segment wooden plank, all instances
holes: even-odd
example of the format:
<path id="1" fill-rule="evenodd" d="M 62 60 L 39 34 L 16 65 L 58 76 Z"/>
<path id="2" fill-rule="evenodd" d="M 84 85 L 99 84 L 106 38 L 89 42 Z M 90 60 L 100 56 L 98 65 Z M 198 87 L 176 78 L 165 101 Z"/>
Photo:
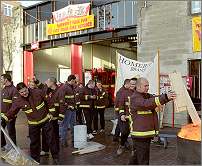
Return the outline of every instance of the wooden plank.
<path id="1" fill-rule="evenodd" d="M 187 107 L 185 95 L 184 93 L 183 82 L 182 78 L 180 73 L 172 73 L 170 74 L 169 75 L 170 81 L 172 89 L 172 90 L 176 92 L 177 97 L 175 101 L 174 100 L 174 104 L 176 105 L 176 110 L 175 110 L 176 112 L 187 111 Z"/>
<path id="2" fill-rule="evenodd" d="M 169 77 L 171 82 L 172 90 L 174 90 L 177 96 L 176 95 L 176 100 L 174 101 L 176 105 L 176 108 L 177 112 L 186 111 L 187 111 L 191 118 L 193 123 L 197 125 L 201 125 L 201 119 L 200 119 L 198 114 L 191 99 L 185 86 L 183 82 L 181 74 L 179 72 L 177 73 L 173 73 L 169 74 Z"/>
<path id="3" fill-rule="evenodd" d="M 184 84 L 184 91 L 187 104 L 187 109 L 189 114 L 191 118 L 193 123 L 197 125 L 201 125 L 201 120 L 198 114 L 192 101 Z"/>

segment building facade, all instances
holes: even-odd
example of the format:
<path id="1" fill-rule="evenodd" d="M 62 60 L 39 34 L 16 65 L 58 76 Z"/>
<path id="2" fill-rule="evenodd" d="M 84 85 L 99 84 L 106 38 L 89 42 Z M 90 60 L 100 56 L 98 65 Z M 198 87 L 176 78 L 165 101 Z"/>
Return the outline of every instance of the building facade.
<path id="1" fill-rule="evenodd" d="M 2 36 L 3 44 L 2 42 L 3 48 L 3 70 L 4 74 L 6 72 L 11 74 L 12 75 L 14 84 L 17 84 L 18 82 L 23 81 L 23 66 L 23 60 L 22 56 L 23 52 L 23 47 L 21 46 L 23 43 L 23 19 L 22 21 L 23 15 L 23 9 L 19 2 L 15 1 L 1 1 L 1 14 Z"/>
<path id="2" fill-rule="evenodd" d="M 182 76 L 190 76 L 192 79 L 192 88 L 190 93 L 196 107 L 198 111 L 200 110 L 201 96 L 201 47 L 200 49 L 201 41 L 200 39 L 201 35 L 201 27 L 199 28 L 199 32 L 195 39 L 200 43 L 197 49 L 195 48 L 197 44 L 194 38 L 195 33 L 196 29 L 194 29 L 196 22 L 193 22 L 196 18 L 200 20 L 201 10 L 201 1 L 148 1 L 140 3 L 138 7 L 141 11 L 138 16 L 138 28 L 137 33 L 140 34 L 138 47 L 137 54 L 137 59 L 141 61 L 147 61 L 151 60 L 156 54 L 159 48 L 160 62 L 160 72 L 162 76 L 162 81 L 165 76 L 174 71 L 181 72 Z M 175 126 L 179 126 L 187 123 L 189 117 L 186 112 L 178 113 L 173 113 L 172 111 L 173 107 L 172 103 L 168 103 L 164 115 L 164 119 L 163 123 L 166 125 L 169 125 L 173 122 Z M 199 21 L 197 24 L 200 26 L 201 22 Z M 174 116 L 174 122 L 172 121 Z"/>
<path id="3" fill-rule="evenodd" d="M 116 70 L 116 51 L 117 51 L 129 58 L 141 61 L 152 61 L 159 49 L 160 57 L 160 74 L 165 77 L 174 70 L 181 72 L 183 76 L 191 76 L 193 80 L 193 87 L 191 92 L 192 98 L 201 99 L 201 94 L 196 90 L 201 88 L 200 83 L 201 75 L 200 71 L 201 67 L 201 63 L 200 58 L 201 50 L 194 50 L 193 27 L 193 18 L 199 15 L 201 10 L 197 1 L 171 1 L 130 1 L 110 0 L 106 1 L 92 0 L 94 1 L 86 0 L 72 0 L 70 1 L 46 1 L 23 9 L 24 39 L 23 67 L 24 73 L 24 81 L 27 82 L 35 74 L 42 82 L 51 76 L 57 77 L 58 81 L 64 82 L 69 73 L 79 74 L 80 80 L 84 82 L 87 77 L 89 71 L 96 73 L 100 73 L 99 77 L 103 78 L 107 85 L 114 86 L 114 73 Z M 90 15 L 94 15 L 94 27 L 80 30 L 49 35 L 48 26 L 55 23 L 51 13 L 73 4 L 80 4 L 82 3 L 90 3 Z M 188 116 L 186 112 L 177 114 L 172 112 L 173 108 L 173 104 L 168 104 L 165 110 L 163 124 L 169 126 L 180 126 L 188 122 Z M 113 73 L 113 77 L 106 77 L 101 74 Z M 111 80 L 110 84 L 108 80 Z"/>

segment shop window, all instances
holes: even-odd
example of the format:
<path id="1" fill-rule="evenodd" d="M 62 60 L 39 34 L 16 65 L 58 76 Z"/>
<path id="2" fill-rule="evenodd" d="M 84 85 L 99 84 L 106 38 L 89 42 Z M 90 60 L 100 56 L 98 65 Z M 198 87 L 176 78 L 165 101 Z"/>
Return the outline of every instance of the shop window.
<path id="1" fill-rule="evenodd" d="M 25 21 L 25 25 L 27 25 L 35 23 L 37 20 L 36 16 L 37 18 L 37 12 L 36 7 L 33 8 L 29 9 L 24 11 Z"/>
<path id="2" fill-rule="evenodd" d="M 39 7 L 39 19 L 42 21 L 51 19 L 52 15 L 52 6 L 51 2 L 49 2 L 40 6 Z"/>
<path id="3" fill-rule="evenodd" d="M 65 7 L 69 5 L 71 3 L 68 1 L 55 1 L 55 11 L 56 11 Z"/>
<path id="4" fill-rule="evenodd" d="M 201 1 L 192 1 L 191 4 L 191 12 L 192 14 L 201 13 Z"/>
<path id="5" fill-rule="evenodd" d="M 8 4 L 5 4 L 4 2 L 3 7 L 3 14 L 6 16 L 12 17 L 12 12 L 13 6 Z"/>

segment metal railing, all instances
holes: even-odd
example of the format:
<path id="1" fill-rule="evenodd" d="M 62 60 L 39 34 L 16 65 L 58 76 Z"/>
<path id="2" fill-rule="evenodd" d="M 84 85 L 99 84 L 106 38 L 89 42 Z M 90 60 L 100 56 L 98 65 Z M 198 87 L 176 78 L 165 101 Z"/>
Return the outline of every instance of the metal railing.
<path id="1" fill-rule="evenodd" d="M 24 44 L 33 43 L 31 42 L 38 41 L 43 41 L 45 40 L 63 38 L 69 36 L 73 36 L 90 33 L 94 32 L 98 32 L 106 30 L 108 30 L 116 28 L 124 28 L 130 26 L 137 25 L 137 1 L 119 1 L 121 2 L 117 2 L 99 6 L 92 9 L 92 14 L 94 14 L 95 18 L 94 17 L 95 26 L 94 28 L 78 31 L 61 34 L 57 35 L 47 36 L 46 32 L 46 28 L 48 23 L 52 23 L 52 20 L 41 21 L 33 24 L 27 25 L 24 26 L 24 33 L 25 31 L 24 40 Z"/>

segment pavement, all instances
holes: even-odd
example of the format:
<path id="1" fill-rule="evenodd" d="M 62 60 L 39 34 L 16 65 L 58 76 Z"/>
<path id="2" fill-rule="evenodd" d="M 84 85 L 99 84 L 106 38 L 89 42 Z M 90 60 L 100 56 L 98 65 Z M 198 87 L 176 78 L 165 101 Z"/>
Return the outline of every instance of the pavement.
<path id="1" fill-rule="evenodd" d="M 94 141 L 102 144 L 107 147 L 103 150 L 96 152 L 80 155 L 72 155 L 72 151 L 76 150 L 71 145 L 71 140 L 68 141 L 69 146 L 65 148 L 60 148 L 60 165 L 127 165 L 128 163 L 131 152 L 127 151 L 120 156 L 116 156 L 116 151 L 118 147 L 118 144 L 112 141 L 113 136 L 110 135 L 112 128 L 112 124 L 111 120 L 113 115 L 109 110 L 106 114 L 106 126 L 105 133 L 98 133 L 93 140 Z M 176 138 L 168 138 L 168 147 L 164 148 L 163 146 L 156 143 L 151 143 L 150 158 L 150 165 L 176 165 L 177 163 L 176 156 L 177 158 Z M 21 112 L 18 116 L 16 124 L 17 136 L 17 144 L 25 153 L 29 154 L 29 146 L 30 140 L 29 142 L 28 133 L 27 120 L 25 114 Z M 49 156 L 41 157 L 41 165 L 52 165 L 52 160 L 51 155 Z M 176 134 L 179 129 L 173 128 L 165 128 L 161 129 L 161 133 L 169 133 Z M 1 160 L 0 165 L 3 165 Z M 130 138 L 128 142 L 131 142 Z"/>

